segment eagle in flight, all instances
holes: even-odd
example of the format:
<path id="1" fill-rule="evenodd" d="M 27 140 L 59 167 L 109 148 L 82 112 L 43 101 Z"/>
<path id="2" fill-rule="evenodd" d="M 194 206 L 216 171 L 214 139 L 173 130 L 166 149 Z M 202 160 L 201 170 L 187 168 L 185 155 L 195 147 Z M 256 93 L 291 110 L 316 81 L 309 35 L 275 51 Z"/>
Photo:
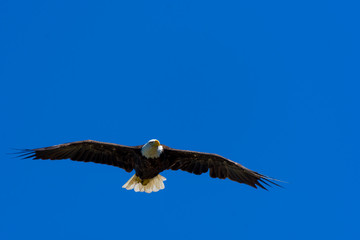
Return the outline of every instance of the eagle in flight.
<path id="1" fill-rule="evenodd" d="M 210 177 L 223 179 L 228 178 L 231 180 L 249 185 L 255 188 L 258 186 L 266 190 L 266 186 L 274 185 L 279 186 L 275 181 L 279 181 L 251 170 L 235 162 L 216 154 L 174 149 L 160 144 L 159 140 L 153 139 L 143 145 L 135 146 L 127 146 L 90 140 L 73 142 L 41 148 L 22 150 L 21 157 L 25 158 L 57 160 L 66 159 L 77 161 L 100 163 L 119 167 L 128 172 L 135 170 L 135 173 L 122 187 L 137 192 L 144 192 L 148 193 L 155 192 L 165 188 L 164 184 L 165 178 L 159 174 L 165 170 L 182 170 L 199 175 L 210 170 Z"/>

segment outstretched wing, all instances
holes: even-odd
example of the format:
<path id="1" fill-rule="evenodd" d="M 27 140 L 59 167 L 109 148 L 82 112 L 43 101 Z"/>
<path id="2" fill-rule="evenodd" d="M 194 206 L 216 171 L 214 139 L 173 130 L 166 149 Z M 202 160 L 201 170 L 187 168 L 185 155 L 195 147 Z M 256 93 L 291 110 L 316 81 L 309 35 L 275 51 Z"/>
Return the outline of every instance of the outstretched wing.
<path id="1" fill-rule="evenodd" d="M 22 155 L 21 156 L 25 158 L 57 160 L 64 159 L 70 159 L 76 161 L 91 162 L 110 165 L 122 168 L 128 172 L 131 172 L 134 168 L 134 164 L 138 156 L 138 152 L 141 146 L 132 147 L 109 143 L 100 142 L 89 140 L 81 141 L 68 143 L 41 148 L 33 149 L 27 149 L 21 151 Z"/>
<path id="2" fill-rule="evenodd" d="M 168 169 L 175 170 L 182 170 L 199 175 L 207 172 L 210 168 L 210 176 L 213 178 L 218 178 L 222 179 L 229 178 L 229 179 L 240 183 L 244 183 L 251 186 L 255 188 L 258 186 L 266 190 L 266 187 L 263 185 L 270 186 L 270 184 L 279 185 L 270 180 L 275 180 L 251 170 L 245 167 L 238 163 L 234 162 L 219 155 L 215 154 L 206 153 L 191 151 L 173 149 L 166 146 L 164 146 L 164 152 L 169 163 Z"/>

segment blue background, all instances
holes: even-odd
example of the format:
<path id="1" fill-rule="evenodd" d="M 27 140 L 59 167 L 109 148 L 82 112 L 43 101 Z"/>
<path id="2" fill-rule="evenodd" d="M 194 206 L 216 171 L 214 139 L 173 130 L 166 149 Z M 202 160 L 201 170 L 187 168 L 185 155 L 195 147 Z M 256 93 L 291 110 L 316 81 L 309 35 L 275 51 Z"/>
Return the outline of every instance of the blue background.
<path id="1" fill-rule="evenodd" d="M 359 5 L 352 1 L 128 1 L 32 1 L 2 0 L 0 4 L 0 104 L 1 108 L 0 171 L 0 239 L 7 239 L 272 239 L 360 239 L 359 228 L 359 102 Z M 286 181 L 285 189 L 273 188 L 269 191 L 259 190 L 227 180 L 212 179 L 206 174 L 197 176 L 184 172 L 164 172 L 166 189 L 157 193 L 148 194 L 125 190 L 120 187 L 133 175 L 117 168 L 90 163 L 21 160 L 10 154 L 14 148 L 34 148 L 87 139 L 130 145 L 143 144 L 154 137 L 164 144 L 175 148 L 218 153 L 264 174 Z"/>

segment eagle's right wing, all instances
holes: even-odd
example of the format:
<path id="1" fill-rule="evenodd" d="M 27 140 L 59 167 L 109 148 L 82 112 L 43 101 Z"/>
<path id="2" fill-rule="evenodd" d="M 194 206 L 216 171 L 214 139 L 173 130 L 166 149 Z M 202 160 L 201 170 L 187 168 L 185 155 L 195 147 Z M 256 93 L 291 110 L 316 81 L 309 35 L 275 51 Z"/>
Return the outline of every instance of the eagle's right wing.
<path id="1" fill-rule="evenodd" d="M 75 161 L 92 162 L 110 165 L 122 168 L 128 172 L 131 172 L 134 168 L 135 162 L 139 155 L 141 146 L 132 147 L 109 143 L 99 142 L 97 141 L 88 140 L 82 141 L 68 143 L 41 148 L 21 150 L 21 157 L 27 158 L 56 160 L 65 159 L 70 159 Z"/>

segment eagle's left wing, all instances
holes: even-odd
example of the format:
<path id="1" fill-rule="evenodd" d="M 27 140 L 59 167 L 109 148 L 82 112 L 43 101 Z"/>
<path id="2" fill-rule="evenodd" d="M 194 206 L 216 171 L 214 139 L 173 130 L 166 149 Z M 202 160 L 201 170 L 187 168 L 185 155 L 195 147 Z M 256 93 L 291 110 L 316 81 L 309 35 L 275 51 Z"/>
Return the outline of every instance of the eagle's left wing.
<path id="1" fill-rule="evenodd" d="M 213 178 L 218 178 L 222 179 L 229 178 L 229 179 L 240 183 L 244 183 L 251 186 L 255 188 L 258 186 L 266 190 L 266 188 L 264 185 L 270 186 L 270 184 L 279 185 L 270 180 L 275 180 L 277 179 L 272 179 L 264 175 L 258 173 L 247 168 L 238 163 L 234 162 L 219 155 L 207 153 L 183 150 L 174 149 L 164 146 L 164 152 L 166 160 L 168 165 L 167 169 L 176 170 L 182 170 L 199 175 L 207 172 L 210 168 L 210 176 Z"/>

